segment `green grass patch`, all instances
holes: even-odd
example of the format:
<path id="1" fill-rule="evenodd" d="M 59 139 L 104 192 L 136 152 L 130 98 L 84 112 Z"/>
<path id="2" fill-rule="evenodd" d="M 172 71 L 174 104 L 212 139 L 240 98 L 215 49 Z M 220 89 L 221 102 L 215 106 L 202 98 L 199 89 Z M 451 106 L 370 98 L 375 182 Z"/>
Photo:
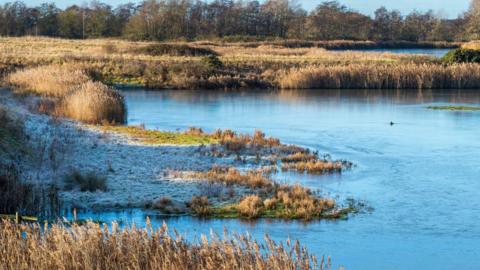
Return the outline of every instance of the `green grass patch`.
<path id="1" fill-rule="evenodd" d="M 179 132 L 175 132 L 155 130 L 148 130 L 141 127 L 135 126 L 102 126 L 100 130 L 123 134 L 139 140 L 143 143 L 147 144 L 156 145 L 170 144 L 177 145 L 196 145 L 217 144 L 218 140 L 207 134 L 190 134 Z"/>
<path id="2" fill-rule="evenodd" d="M 429 106 L 428 109 L 435 110 L 441 110 L 458 111 L 480 111 L 480 107 L 478 106 Z"/>

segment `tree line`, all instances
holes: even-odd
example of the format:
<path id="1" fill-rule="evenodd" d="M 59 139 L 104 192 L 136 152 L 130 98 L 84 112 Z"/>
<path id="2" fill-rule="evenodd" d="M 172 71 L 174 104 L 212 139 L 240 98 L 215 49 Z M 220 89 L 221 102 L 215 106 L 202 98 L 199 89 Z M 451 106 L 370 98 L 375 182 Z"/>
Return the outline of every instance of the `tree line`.
<path id="1" fill-rule="evenodd" d="M 61 10 L 53 3 L 45 3 L 31 8 L 21 1 L 7 3 L 0 7 L 0 36 L 13 36 L 36 35 L 69 38 L 123 37 L 135 40 L 161 40 L 184 39 L 188 40 L 229 37 L 283 38 L 313 40 L 343 40 L 406 41 L 447 41 L 480 39 L 480 0 L 473 0 L 470 9 L 456 19 L 443 18 L 432 11 L 422 12 L 414 11 L 404 16 L 397 10 L 387 10 L 384 6 L 377 9 L 373 16 L 364 15 L 336 1 L 324 1 L 309 13 L 293 0 L 219 0 L 210 1 L 194 0 L 146 0 L 139 3 L 129 3 L 113 7 L 99 1 L 93 1 L 86 5 L 73 5 Z"/>

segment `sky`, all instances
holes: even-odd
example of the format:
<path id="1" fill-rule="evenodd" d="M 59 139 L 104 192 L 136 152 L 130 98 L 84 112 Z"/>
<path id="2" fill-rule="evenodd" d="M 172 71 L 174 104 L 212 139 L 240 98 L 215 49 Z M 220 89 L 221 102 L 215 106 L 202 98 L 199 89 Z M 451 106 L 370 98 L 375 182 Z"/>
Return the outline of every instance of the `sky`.
<path id="1" fill-rule="evenodd" d="M 375 10 L 382 5 L 390 9 L 395 9 L 399 10 L 404 14 L 411 12 L 412 10 L 425 11 L 431 9 L 448 18 L 455 18 L 462 13 L 468 8 L 470 0 L 340 0 L 339 2 L 365 14 L 372 15 Z M 63 8 L 66 6 L 74 4 L 80 4 L 89 1 L 67 0 L 22 0 L 29 5 L 37 5 L 44 2 L 55 2 L 59 7 Z M 310 10 L 323 1 L 324 0 L 297 0 L 305 9 Z M 101 2 L 104 2 L 114 6 L 120 4 L 137 0 L 104 0 Z M 10 2 L 14 0 L 0 0 L 0 3 Z"/>

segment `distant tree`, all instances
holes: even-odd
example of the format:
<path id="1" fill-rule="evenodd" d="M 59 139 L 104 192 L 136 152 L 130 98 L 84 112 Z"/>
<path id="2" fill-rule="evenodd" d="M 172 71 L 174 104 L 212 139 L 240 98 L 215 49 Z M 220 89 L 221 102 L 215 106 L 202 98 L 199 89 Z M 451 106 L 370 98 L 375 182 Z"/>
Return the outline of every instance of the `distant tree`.
<path id="1" fill-rule="evenodd" d="M 86 20 L 86 11 L 78 6 L 74 5 L 61 12 L 58 14 L 59 30 L 59 36 L 67 38 L 84 38 L 84 23 Z"/>
<path id="2" fill-rule="evenodd" d="M 472 0 L 472 1 L 468 10 L 465 15 L 466 24 L 465 25 L 465 34 L 466 38 L 472 40 L 476 40 L 480 39 L 480 0 Z"/>

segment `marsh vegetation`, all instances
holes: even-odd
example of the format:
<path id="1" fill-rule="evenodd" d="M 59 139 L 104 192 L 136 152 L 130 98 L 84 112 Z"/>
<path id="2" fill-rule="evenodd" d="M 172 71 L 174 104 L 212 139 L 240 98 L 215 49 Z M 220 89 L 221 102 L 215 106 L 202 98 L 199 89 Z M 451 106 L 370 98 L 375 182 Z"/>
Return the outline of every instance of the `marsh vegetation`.
<path id="1" fill-rule="evenodd" d="M 56 269 L 61 268 L 68 269 L 72 268 L 95 269 L 123 269 L 127 268 L 138 269 L 216 269 L 220 268 L 249 269 L 322 269 L 329 267 L 330 261 L 323 258 L 319 259 L 312 255 L 296 241 L 288 241 L 284 244 L 275 242 L 265 236 L 265 244 L 261 244 L 250 237 L 245 235 L 222 236 L 212 235 L 210 240 L 205 236 L 196 242 L 192 243 L 185 240 L 178 234 L 169 232 L 166 226 L 155 229 L 149 226 L 143 229 L 133 227 L 119 229 L 117 224 L 112 224 L 111 232 L 107 227 L 90 222 L 83 226 L 73 225 L 69 227 L 59 224 L 44 228 L 39 225 L 19 225 L 1 220 L 0 227 L 0 241 L 3 247 L 0 259 L 0 265 L 8 269 Z"/>
<path id="2" fill-rule="evenodd" d="M 289 45 L 274 45 L 264 42 L 253 46 L 247 43 L 195 42 L 160 43 L 101 40 L 87 40 L 83 41 L 40 38 L 4 38 L 0 45 L 1 49 L 0 58 L 2 73 L 7 74 L 11 85 L 16 85 L 26 91 L 54 97 L 64 96 L 74 88 L 78 88 L 92 80 L 110 84 L 141 86 L 158 89 L 227 89 L 250 88 L 318 88 L 401 89 L 474 88 L 479 84 L 477 65 L 450 60 L 446 66 L 441 60 L 431 56 L 345 51 L 331 51 L 315 47 L 288 47 Z M 103 89 L 96 92 L 106 97 L 103 102 L 111 102 L 109 90 Z M 157 53 L 151 53 L 144 48 L 159 48 Z"/>

